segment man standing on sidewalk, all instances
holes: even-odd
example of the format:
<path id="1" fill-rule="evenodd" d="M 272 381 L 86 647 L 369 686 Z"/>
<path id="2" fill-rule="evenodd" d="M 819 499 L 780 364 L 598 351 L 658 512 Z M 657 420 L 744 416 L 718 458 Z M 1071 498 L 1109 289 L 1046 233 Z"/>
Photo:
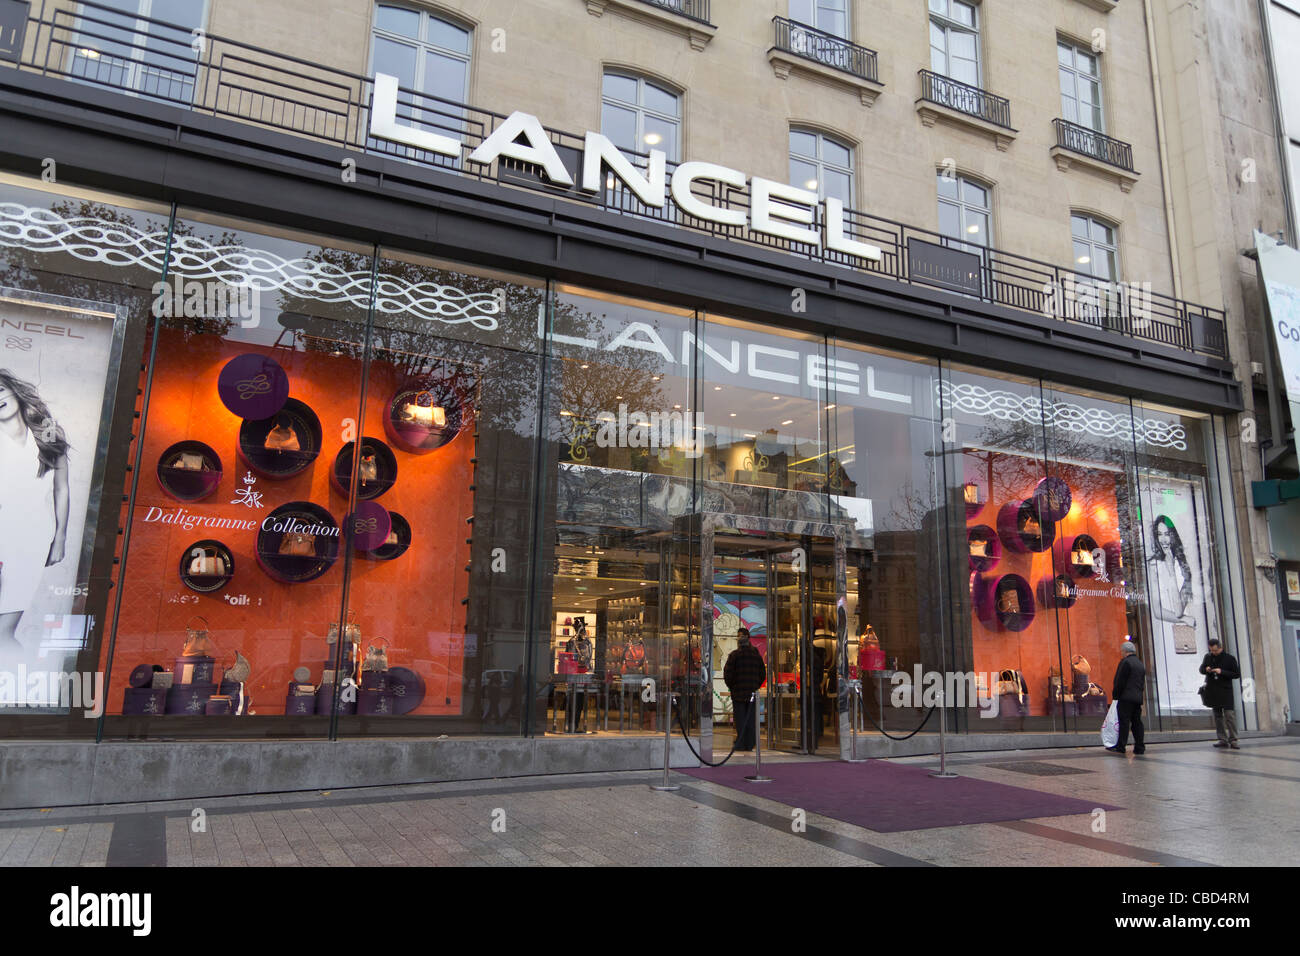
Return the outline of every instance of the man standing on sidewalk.
<path id="1" fill-rule="evenodd" d="M 1144 730 L 1141 713 L 1146 677 L 1145 666 L 1137 656 L 1136 646 L 1131 641 L 1125 641 L 1120 649 L 1124 655 L 1116 670 L 1112 691 L 1112 698 L 1116 702 L 1119 722 L 1119 736 L 1115 747 L 1105 748 L 1112 753 L 1125 754 L 1130 730 L 1132 728 L 1135 756 L 1145 753 Z"/>
<path id="2" fill-rule="evenodd" d="M 1239 749 L 1236 727 L 1235 700 L 1232 681 L 1240 677 L 1239 665 L 1235 658 L 1226 652 L 1217 638 L 1210 638 L 1208 651 L 1199 670 L 1207 677 L 1202 699 L 1205 704 L 1213 710 L 1218 741 L 1214 746 L 1221 749 L 1226 748 Z"/>
<path id="3" fill-rule="evenodd" d="M 739 646 L 728 657 L 724 666 L 724 681 L 731 694 L 734 721 L 737 735 L 736 751 L 752 751 L 756 743 L 758 715 L 756 703 L 751 706 L 751 697 L 766 680 L 766 664 L 760 652 L 750 642 L 750 632 L 743 627 L 738 630 Z"/>

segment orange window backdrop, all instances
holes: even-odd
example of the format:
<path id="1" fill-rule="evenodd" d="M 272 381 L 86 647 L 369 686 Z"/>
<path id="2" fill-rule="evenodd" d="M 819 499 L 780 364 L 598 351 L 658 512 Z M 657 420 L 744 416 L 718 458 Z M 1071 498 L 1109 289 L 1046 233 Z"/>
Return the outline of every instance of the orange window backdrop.
<path id="1" fill-rule="evenodd" d="M 254 554 L 257 531 L 163 522 L 159 517 L 183 515 L 261 522 L 279 504 L 306 500 L 325 507 L 342 528 L 349 502 L 329 481 L 335 458 L 344 443 L 346 421 L 357 419 L 361 360 L 322 352 L 256 348 L 210 336 L 195 344 L 173 329 L 162 330 L 151 396 L 116 645 L 109 708 L 119 713 L 129 672 L 139 664 L 159 664 L 170 670 L 186 639 L 186 621 L 196 614 L 205 617 L 218 652 L 218 671 L 233 662 L 237 650 L 252 663 L 247 687 L 256 715 L 283 714 L 287 688 L 296 667 L 306 666 L 317 684 L 332 650 L 325 637 L 330 624 L 339 620 L 345 557 L 353 559 L 349 604 L 362 631 L 361 647 L 387 642 L 389 665 L 414 669 L 425 681 L 427 693 L 414 714 L 455 715 L 461 714 L 469 550 L 465 520 L 473 511 L 474 410 L 466 408 L 465 423 L 452 441 L 428 454 L 407 454 L 389 440 L 382 425 L 392 396 L 406 380 L 404 373 L 384 361 L 370 364 L 364 420 L 354 434 L 387 442 L 397 457 L 397 481 L 377 502 L 408 519 L 412 544 L 399 558 L 379 562 L 358 551 L 349 555 L 347 537 L 341 538 L 339 559 L 321 576 L 307 583 L 281 583 L 262 571 Z M 244 482 L 249 469 L 237 452 L 240 419 L 226 409 L 217 395 L 217 376 L 228 360 L 252 350 L 272 356 L 289 372 L 291 398 L 307 404 L 320 419 L 324 434 L 322 452 L 305 471 L 282 481 L 254 475 L 254 485 Z M 160 455 L 174 443 L 190 439 L 204 442 L 219 453 L 223 472 L 216 492 L 199 501 L 185 504 L 166 494 L 154 474 Z M 217 594 L 197 594 L 182 585 L 178 569 L 193 542 L 217 538 L 229 547 L 235 562 L 234 578 Z M 261 509 L 239 502 L 244 488 L 261 495 Z"/>
<path id="2" fill-rule="evenodd" d="M 1127 632 L 1126 598 L 1120 569 L 1115 566 L 1120 539 L 1118 483 L 1123 477 L 1115 472 L 1065 464 L 1053 465 L 1052 474 L 1069 484 L 1073 502 L 1065 518 L 1055 524 L 1053 546 L 1041 551 L 1018 552 L 999 541 L 1000 555 L 990 568 L 971 571 L 972 591 L 1008 575 L 1019 575 L 1032 590 L 1032 620 L 1019 632 L 1006 627 L 997 615 L 972 610 L 973 668 L 978 673 L 1020 670 L 1028 683 L 1030 716 L 1048 715 L 1048 681 L 1055 668 L 1061 668 L 1067 693 L 1071 682 L 1071 658 L 1081 654 L 1091 665 L 1091 681 L 1099 684 L 1109 698 L 1113 674 L 1120 659 L 1119 648 Z M 998 528 L 999 513 L 1008 503 L 1029 500 L 1046 473 L 1042 459 L 992 452 L 965 455 L 965 480 L 979 489 L 979 501 L 967 506 L 967 529 Z M 1111 560 L 1106 580 L 1071 575 L 1062 559 L 1061 541 L 1088 534 Z M 1054 607 L 1052 582 L 1059 575 L 1070 577 L 1076 599 L 1069 609 Z"/>

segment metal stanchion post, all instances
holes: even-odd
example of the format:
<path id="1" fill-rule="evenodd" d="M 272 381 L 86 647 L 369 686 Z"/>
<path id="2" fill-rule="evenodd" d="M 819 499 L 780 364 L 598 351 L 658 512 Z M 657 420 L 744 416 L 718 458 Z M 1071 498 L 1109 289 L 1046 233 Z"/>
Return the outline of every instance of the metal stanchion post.
<path id="1" fill-rule="evenodd" d="M 664 773 L 662 785 L 652 785 L 651 789 L 657 791 L 677 791 L 681 787 L 669 784 L 671 734 L 672 728 L 672 692 L 668 691 L 665 695 L 667 701 L 665 735 L 664 740 Z"/>
<path id="2" fill-rule="evenodd" d="M 930 773 L 930 777 L 947 779 L 958 777 L 956 773 L 947 771 L 946 766 L 946 712 L 943 691 L 941 687 L 938 691 L 938 704 L 940 711 L 940 747 L 941 765 L 940 770 Z"/>
<path id="3" fill-rule="evenodd" d="M 761 733 L 758 725 L 759 719 L 757 708 L 758 704 L 756 692 L 751 696 L 751 711 L 754 727 L 756 744 L 755 751 L 755 773 L 744 778 L 753 783 L 772 782 L 772 778 L 763 775 L 761 767 Z"/>
<path id="4" fill-rule="evenodd" d="M 868 758 L 858 758 L 856 750 L 857 725 L 859 719 L 858 715 L 864 706 L 861 696 L 861 679 L 849 680 L 850 709 L 851 758 L 847 761 L 851 763 L 866 762 Z"/>

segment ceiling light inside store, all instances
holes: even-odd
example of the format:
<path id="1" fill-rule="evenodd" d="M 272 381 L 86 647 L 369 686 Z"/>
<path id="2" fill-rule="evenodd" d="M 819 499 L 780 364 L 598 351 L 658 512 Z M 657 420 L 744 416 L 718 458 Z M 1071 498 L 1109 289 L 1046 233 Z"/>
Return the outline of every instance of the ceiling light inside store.
<path id="1" fill-rule="evenodd" d="M 793 420 L 786 420 L 781 422 L 782 426 L 787 426 L 793 424 Z"/>
<path id="2" fill-rule="evenodd" d="M 836 404 L 833 403 L 826 406 L 826 410 L 832 410 L 836 408 Z"/>
<path id="3" fill-rule="evenodd" d="M 613 175 L 608 175 L 606 182 L 606 190 L 613 190 L 615 186 L 615 180 Z"/>
<path id="4" fill-rule="evenodd" d="M 721 391 L 723 387 L 719 385 L 717 385 L 713 387 L 715 391 Z"/>
<path id="5" fill-rule="evenodd" d="M 674 410 L 680 410 L 682 406 L 679 404 L 674 404 Z"/>
<path id="6" fill-rule="evenodd" d="M 565 410 L 561 410 L 560 415 L 570 417 L 574 414 L 572 412 Z"/>
<path id="7" fill-rule="evenodd" d="M 1081 264 L 1088 264 L 1090 261 L 1090 257 L 1085 255 L 1078 258 L 1076 261 Z"/>
<path id="8" fill-rule="evenodd" d="M 778 395 L 773 395 L 772 398 L 774 400 L 780 400 L 780 396 Z"/>
<path id="9" fill-rule="evenodd" d="M 585 370 L 589 368 L 589 364 L 583 364 L 579 367 L 584 370 Z"/>
<path id="10" fill-rule="evenodd" d="M 84 56 L 90 59 L 95 59 L 100 56 L 99 51 L 87 48 L 82 48 L 79 52 Z"/>
<path id="11" fill-rule="evenodd" d="M 736 413 L 732 412 L 734 413 L 729 413 L 729 417 L 737 417 L 737 413 Z"/>
<path id="12" fill-rule="evenodd" d="M 662 140 L 662 136 L 658 133 L 652 132 L 646 134 L 644 138 L 644 142 L 649 145 L 653 146 L 659 144 Z"/>
<path id="13" fill-rule="evenodd" d="M 805 182 L 805 187 L 809 190 L 816 190 L 819 182 L 815 179 L 811 179 Z"/>

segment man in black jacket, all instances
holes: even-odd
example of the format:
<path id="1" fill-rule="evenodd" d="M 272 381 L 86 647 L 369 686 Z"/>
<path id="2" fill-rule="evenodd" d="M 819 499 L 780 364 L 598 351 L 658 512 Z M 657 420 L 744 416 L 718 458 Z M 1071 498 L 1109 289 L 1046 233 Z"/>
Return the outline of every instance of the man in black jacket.
<path id="1" fill-rule="evenodd" d="M 1218 740 L 1214 746 L 1221 749 L 1226 748 L 1239 749 L 1236 727 L 1235 700 L 1232 681 L 1240 677 L 1239 665 L 1235 658 L 1226 652 L 1217 638 L 1210 638 L 1208 651 L 1199 670 L 1207 677 L 1202 698 L 1205 705 L 1213 709 Z"/>
<path id="2" fill-rule="evenodd" d="M 1119 736 L 1116 746 L 1105 749 L 1112 753 L 1125 754 L 1130 730 L 1132 728 L 1135 756 L 1145 753 L 1144 730 L 1141 713 L 1146 677 L 1145 666 L 1137 656 L 1136 646 L 1127 640 L 1121 647 L 1123 657 L 1116 670 L 1112 691 L 1112 699 L 1116 702 L 1119 721 Z"/>
<path id="3" fill-rule="evenodd" d="M 753 751 L 756 741 L 757 707 L 751 705 L 751 697 L 766 680 L 766 664 L 760 652 L 750 642 L 750 632 L 743 627 L 738 630 L 739 646 L 727 657 L 723 673 L 724 681 L 731 694 L 733 714 L 737 735 L 744 729 L 744 734 L 737 739 L 736 749 L 740 751 Z"/>

